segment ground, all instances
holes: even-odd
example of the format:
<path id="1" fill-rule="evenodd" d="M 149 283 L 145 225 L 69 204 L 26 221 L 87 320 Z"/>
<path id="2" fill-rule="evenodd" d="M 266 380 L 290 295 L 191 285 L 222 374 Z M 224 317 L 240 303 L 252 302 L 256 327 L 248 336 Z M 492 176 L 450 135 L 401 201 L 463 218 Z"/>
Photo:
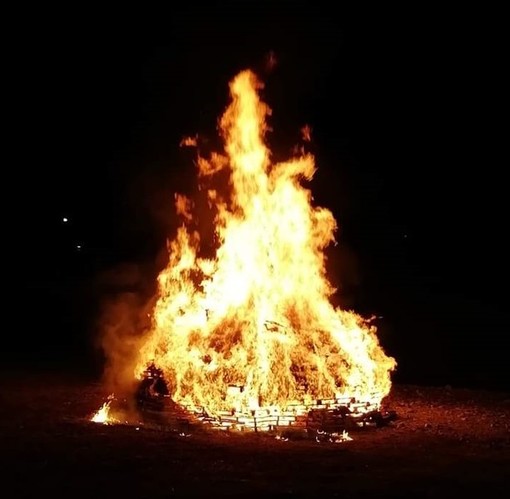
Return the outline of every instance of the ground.
<path id="1" fill-rule="evenodd" d="M 107 426 L 87 421 L 108 395 L 101 384 L 57 376 L 33 376 L 13 374 L 1 378 L 0 410 L 1 468 L 12 497 L 218 497 L 230 496 L 311 497 L 458 497 L 462 494 L 501 494 L 508 488 L 510 467 L 510 394 L 463 390 L 449 387 L 435 388 L 408 386 L 396 386 L 387 402 L 388 407 L 397 411 L 399 418 L 389 426 L 352 433 L 353 441 L 333 444 L 308 440 L 278 440 L 271 436 L 202 432 L 182 433 L 155 426 Z"/>

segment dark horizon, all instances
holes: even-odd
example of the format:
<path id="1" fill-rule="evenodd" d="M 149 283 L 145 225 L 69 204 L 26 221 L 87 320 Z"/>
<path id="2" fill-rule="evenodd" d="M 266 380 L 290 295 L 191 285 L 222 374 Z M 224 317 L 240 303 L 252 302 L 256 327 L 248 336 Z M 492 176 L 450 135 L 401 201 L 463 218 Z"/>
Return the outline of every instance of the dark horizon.
<path id="1" fill-rule="evenodd" d="M 131 291 L 147 296 L 153 291 L 165 241 L 175 231 L 173 192 L 192 192 L 196 177 L 190 152 L 179 148 L 180 138 L 197 132 L 216 141 L 216 123 L 228 101 L 228 81 L 240 70 L 251 67 L 267 85 L 262 96 L 272 109 L 270 140 L 274 154 L 285 156 L 298 139 L 301 126 L 310 124 L 318 171 L 310 186 L 317 203 L 332 210 L 339 224 L 338 246 L 328 251 L 331 281 L 344 286 L 338 301 L 364 315 L 376 315 L 382 344 L 398 363 L 395 381 L 508 389 L 504 335 L 507 330 L 502 283 L 506 252 L 504 225 L 506 185 L 499 179 L 504 157 L 500 156 L 502 131 L 497 124 L 499 66 L 490 41 L 474 28 L 434 16 L 403 24 L 388 16 L 378 22 L 348 22 L 316 7 L 304 10 L 282 7 L 257 11 L 238 24 L 229 22 L 224 8 L 200 13 L 178 9 L 165 26 L 84 21 L 34 32 L 20 52 L 16 90 L 20 135 L 18 167 L 14 167 L 22 205 L 30 214 L 16 230 L 14 246 L 15 308 L 20 330 L 10 335 L 1 357 L 5 366 L 98 369 L 102 359 L 95 346 L 101 303 L 113 293 Z M 265 70 L 265 59 L 271 51 L 279 62 L 271 72 Z"/>

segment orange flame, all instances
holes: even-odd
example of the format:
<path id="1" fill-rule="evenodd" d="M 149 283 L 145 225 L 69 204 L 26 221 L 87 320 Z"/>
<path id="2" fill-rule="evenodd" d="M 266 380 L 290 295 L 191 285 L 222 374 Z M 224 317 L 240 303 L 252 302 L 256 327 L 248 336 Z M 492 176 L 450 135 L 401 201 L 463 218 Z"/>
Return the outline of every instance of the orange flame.
<path id="1" fill-rule="evenodd" d="M 311 141 L 311 127 L 308 125 L 306 125 L 301 128 L 302 141 L 309 142 Z"/>
<path id="2" fill-rule="evenodd" d="M 180 142 L 180 146 L 183 147 L 196 147 L 198 142 L 198 136 L 191 137 L 187 136 L 188 137 L 183 137 Z"/>
<path id="3" fill-rule="evenodd" d="M 173 400 L 180 404 L 205 407 L 209 412 L 270 406 L 282 408 L 293 402 L 339 396 L 348 396 L 379 401 L 391 390 L 390 373 L 397 363 L 381 349 L 374 326 L 356 314 L 333 307 L 329 299 L 335 291 L 326 277 L 324 249 L 333 241 L 337 225 L 332 213 L 326 208 L 312 206 L 312 194 L 301 183 L 312 178 L 315 168 L 313 155 L 303 153 L 284 162 L 274 164 L 264 140 L 269 107 L 259 99 L 258 90 L 263 86 L 251 71 L 242 71 L 230 84 L 231 102 L 220 121 L 226 152 L 198 159 L 199 178 L 203 181 L 220 171 L 228 173 L 230 194 L 224 197 L 216 190 L 207 190 L 210 206 L 216 211 L 215 232 L 218 244 L 214 259 L 200 256 L 200 235 L 192 228 L 191 201 L 180 195 L 176 197 L 177 208 L 184 220 L 174 240 L 169 243 L 169 263 L 159 276 L 159 297 L 154 309 L 152 329 L 140 349 L 136 371 L 138 376 L 151 361 L 163 370 L 169 383 Z"/>

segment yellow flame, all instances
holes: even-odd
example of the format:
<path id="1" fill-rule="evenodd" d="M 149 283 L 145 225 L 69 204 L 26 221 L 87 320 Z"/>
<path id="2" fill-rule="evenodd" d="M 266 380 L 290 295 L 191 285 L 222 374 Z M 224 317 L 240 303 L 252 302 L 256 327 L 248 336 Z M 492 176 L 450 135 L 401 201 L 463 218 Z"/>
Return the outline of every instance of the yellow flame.
<path id="1" fill-rule="evenodd" d="M 102 405 L 95 414 L 91 417 L 90 421 L 97 423 L 104 424 L 112 424 L 120 422 L 116 418 L 111 415 L 111 404 L 113 400 L 113 396 L 109 396 L 109 400 Z"/>
<path id="2" fill-rule="evenodd" d="M 159 297 L 154 309 L 152 328 L 139 353 L 137 375 L 152 361 L 165 372 L 174 402 L 185 405 L 203 406 L 211 412 L 231 409 L 235 406 L 252 409 L 262 406 L 286 407 L 291 402 L 338 396 L 382 399 L 391 389 L 390 373 L 397 363 L 381 349 L 374 327 L 357 314 L 334 307 L 329 300 L 335 291 L 326 277 L 324 249 L 333 241 L 337 225 L 332 213 L 326 208 L 313 206 L 311 192 L 301 184 L 313 176 L 315 167 L 313 155 L 303 153 L 284 162 L 273 163 L 264 138 L 269 107 L 260 100 L 258 92 L 262 85 L 251 71 L 242 71 L 230 84 L 231 102 L 220 121 L 225 152 L 198 159 L 199 178 L 203 182 L 221 172 L 228 175 L 229 195 L 222 195 L 218 189 L 206 189 L 210 206 L 215 213 L 215 232 L 217 248 L 214 258 L 206 258 L 200 255 L 200 235 L 194 228 L 190 200 L 176 196 L 177 209 L 184 221 L 169 245 L 169 263 L 159 276 Z M 229 387 L 240 387 L 234 402 L 229 395 Z"/>

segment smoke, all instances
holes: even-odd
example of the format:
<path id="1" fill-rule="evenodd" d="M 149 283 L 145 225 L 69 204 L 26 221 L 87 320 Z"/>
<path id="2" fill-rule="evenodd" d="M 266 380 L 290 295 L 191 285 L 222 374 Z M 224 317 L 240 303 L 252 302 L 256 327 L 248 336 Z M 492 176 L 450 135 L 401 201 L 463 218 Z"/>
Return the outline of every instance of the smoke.
<path id="1" fill-rule="evenodd" d="M 131 391 L 134 380 L 133 374 L 139 348 L 144 335 L 150 328 L 151 321 L 150 314 L 153 307 L 155 297 L 154 280 L 154 270 L 152 266 L 127 263 L 123 263 L 101 274 L 97 280 L 100 303 L 100 309 L 97 326 L 98 332 L 96 345 L 102 352 L 104 359 L 104 365 L 103 376 L 105 385 L 113 392 L 119 393 Z"/>

